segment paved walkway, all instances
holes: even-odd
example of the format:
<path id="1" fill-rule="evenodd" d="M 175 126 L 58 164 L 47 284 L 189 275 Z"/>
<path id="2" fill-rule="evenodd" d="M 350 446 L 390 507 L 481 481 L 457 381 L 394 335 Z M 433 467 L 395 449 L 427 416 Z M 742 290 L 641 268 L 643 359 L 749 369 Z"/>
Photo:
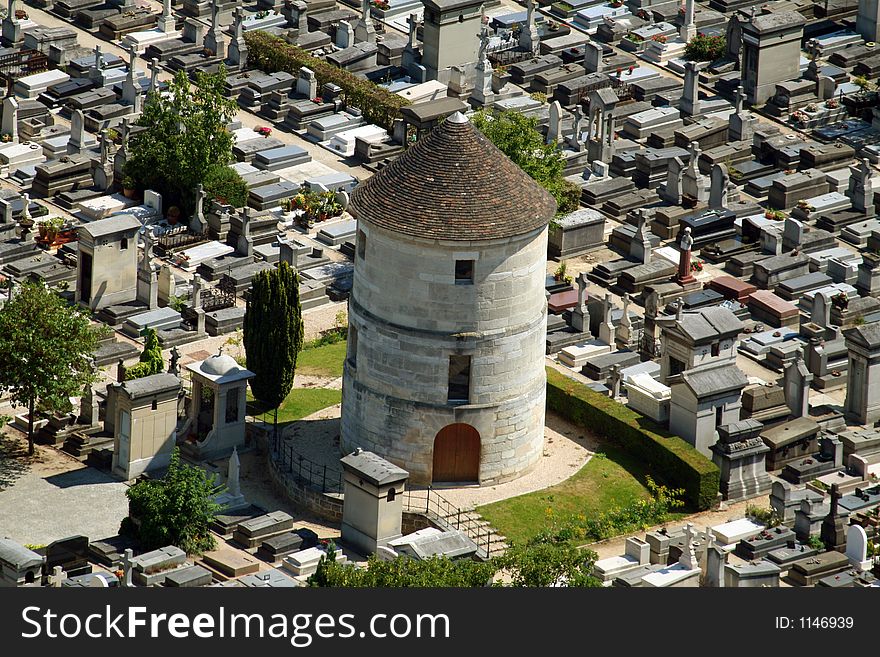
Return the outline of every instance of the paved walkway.
<path id="1" fill-rule="evenodd" d="M 127 516 L 128 504 L 126 496 L 127 484 L 93 468 L 86 467 L 74 458 L 52 448 L 37 446 L 37 457 L 31 461 L 19 453 L 13 457 L 0 453 L 0 473 L 0 536 L 10 538 L 20 543 L 42 545 L 74 535 L 85 535 L 92 541 L 116 535 L 123 518 Z M 8 446 L 13 439 L 3 438 L 4 444 Z"/>

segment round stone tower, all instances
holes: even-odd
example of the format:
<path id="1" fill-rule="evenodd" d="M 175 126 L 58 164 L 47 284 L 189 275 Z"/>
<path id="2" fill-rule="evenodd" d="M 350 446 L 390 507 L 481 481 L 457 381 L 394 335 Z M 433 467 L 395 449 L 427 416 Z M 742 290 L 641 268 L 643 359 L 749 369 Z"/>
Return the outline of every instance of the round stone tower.
<path id="1" fill-rule="evenodd" d="M 449 482 L 497 483 L 517 477 L 533 466 L 543 452 L 546 374 L 544 368 L 547 309 L 545 290 L 547 227 L 557 208 L 554 199 L 493 145 L 461 114 L 456 112 L 410 148 L 402 156 L 353 191 L 351 206 L 358 223 L 353 286 L 349 303 L 349 337 L 343 384 L 341 440 L 345 453 L 362 446 L 408 470 L 414 483 Z"/>

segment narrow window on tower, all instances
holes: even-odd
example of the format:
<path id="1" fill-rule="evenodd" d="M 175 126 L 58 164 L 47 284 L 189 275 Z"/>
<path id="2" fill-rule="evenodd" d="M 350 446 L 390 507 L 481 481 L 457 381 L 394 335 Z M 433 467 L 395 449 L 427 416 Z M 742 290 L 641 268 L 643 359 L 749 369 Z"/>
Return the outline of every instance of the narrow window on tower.
<path id="1" fill-rule="evenodd" d="M 359 230 L 357 234 L 357 257 L 362 260 L 366 259 L 365 258 L 366 242 L 366 236 L 364 232 Z"/>
<path id="2" fill-rule="evenodd" d="M 358 338 L 358 334 L 357 329 L 354 324 L 350 324 L 348 330 L 348 358 L 351 365 L 356 367 L 356 362 Z"/>
<path id="3" fill-rule="evenodd" d="M 470 399 L 470 380 L 471 356 L 451 355 L 449 359 L 448 394 L 448 401 L 459 403 L 467 403 Z"/>
<path id="4" fill-rule="evenodd" d="M 474 260 L 455 260 L 455 284 L 473 284 L 474 278 Z"/>

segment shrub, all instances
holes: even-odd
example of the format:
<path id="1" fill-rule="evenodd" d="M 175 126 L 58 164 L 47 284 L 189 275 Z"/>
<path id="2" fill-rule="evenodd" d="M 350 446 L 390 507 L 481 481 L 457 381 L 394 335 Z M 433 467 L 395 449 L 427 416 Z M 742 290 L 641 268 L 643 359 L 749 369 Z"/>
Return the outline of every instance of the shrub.
<path id="1" fill-rule="evenodd" d="M 680 498 L 684 491 L 680 489 L 672 490 L 664 486 L 658 486 L 649 475 L 646 482 L 652 496 L 649 500 L 637 500 L 623 507 L 612 509 L 595 517 L 580 516 L 555 523 L 551 528 L 540 533 L 530 540 L 530 544 L 548 543 L 552 544 L 581 543 L 587 541 L 598 541 L 629 532 L 638 531 L 668 521 L 670 510 L 681 507 L 685 504 Z"/>
<path id="2" fill-rule="evenodd" d="M 208 197 L 216 199 L 220 202 L 238 208 L 244 207 L 247 203 L 248 189 L 247 184 L 236 171 L 226 165 L 217 165 L 207 171 L 203 181 L 204 190 Z"/>
<path id="3" fill-rule="evenodd" d="M 264 31 L 249 31 L 244 33 L 248 49 L 248 63 L 267 72 L 286 71 L 295 75 L 304 65 L 315 73 L 319 87 L 327 83 L 334 83 L 343 89 L 344 96 L 348 105 L 360 108 L 366 121 L 380 126 L 391 131 L 394 118 L 398 118 L 401 107 L 409 105 L 409 101 L 363 78 L 357 76 L 326 61 L 313 56 L 304 50 Z"/>
<path id="4" fill-rule="evenodd" d="M 722 36 L 708 36 L 699 34 L 687 43 L 685 51 L 686 58 L 690 60 L 701 61 L 713 61 L 723 56 L 726 49 L 726 39 Z"/>
<path id="5" fill-rule="evenodd" d="M 547 369 L 547 408 L 575 423 L 611 440 L 644 462 L 659 483 L 683 488 L 683 499 L 696 509 L 708 509 L 715 501 L 718 493 L 720 473 L 716 465 L 679 437 L 671 434 L 651 421 L 625 406 L 589 389 L 552 368 Z"/>

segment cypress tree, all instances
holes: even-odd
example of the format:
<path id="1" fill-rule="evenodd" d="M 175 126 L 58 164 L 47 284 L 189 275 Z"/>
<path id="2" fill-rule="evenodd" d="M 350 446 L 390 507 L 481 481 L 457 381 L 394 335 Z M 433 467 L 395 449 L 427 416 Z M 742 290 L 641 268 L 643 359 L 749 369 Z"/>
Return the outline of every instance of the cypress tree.
<path id="1" fill-rule="evenodd" d="M 299 278 L 297 272 L 287 262 L 281 262 L 277 268 L 258 273 L 253 280 L 243 325 L 243 342 L 246 354 L 247 367 L 257 375 L 250 380 L 252 395 L 268 409 L 277 409 L 281 405 L 293 387 L 297 356 L 303 345 L 303 324 L 299 294 Z"/>

